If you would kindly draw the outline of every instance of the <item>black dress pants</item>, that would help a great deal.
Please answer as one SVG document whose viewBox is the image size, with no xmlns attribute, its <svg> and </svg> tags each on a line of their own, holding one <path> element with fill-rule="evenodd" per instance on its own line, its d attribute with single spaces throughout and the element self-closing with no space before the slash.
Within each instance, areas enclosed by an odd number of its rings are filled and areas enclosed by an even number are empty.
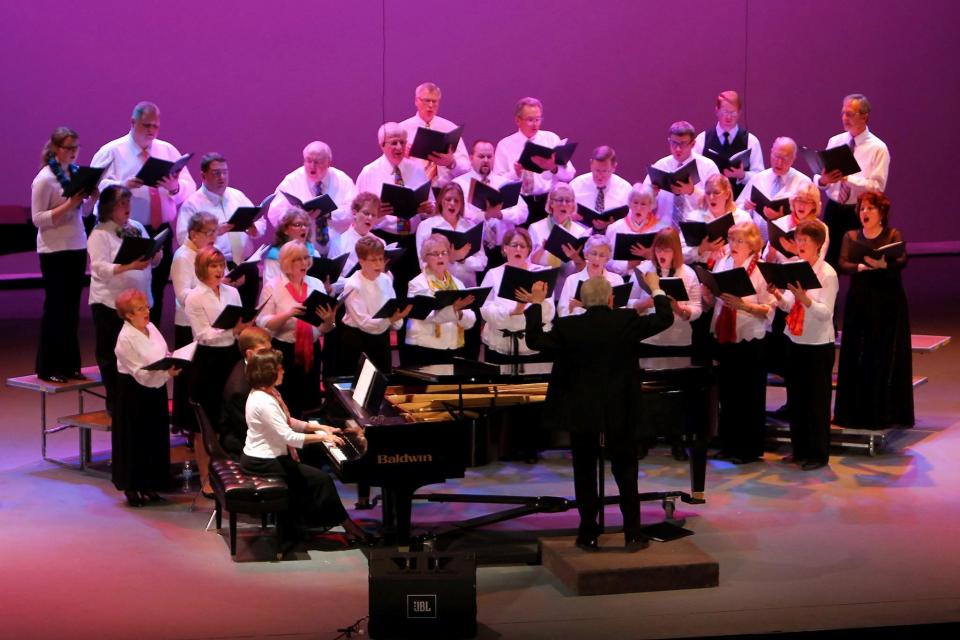
<svg viewBox="0 0 960 640">
<path fill-rule="evenodd" d="M 93 303 L 91 307 L 95 331 L 95 354 L 104 387 L 106 409 L 112 413 L 114 399 L 116 392 L 118 375 L 115 351 L 118 337 L 123 325 L 123 321 L 118 315 L 116 310 L 100 303 Z"/>
<path fill-rule="evenodd" d="M 598 463 L 602 454 L 598 433 L 571 433 L 570 438 L 573 461 L 575 496 L 580 519 L 579 534 L 583 536 L 595 536 L 601 533 L 598 522 L 598 516 L 602 505 L 599 498 L 598 475 Z M 619 504 L 623 519 L 625 535 L 629 536 L 638 532 L 640 525 L 640 505 L 638 489 L 638 466 L 636 445 L 631 441 L 626 442 L 607 443 L 606 451 L 611 461 L 613 475 L 619 490 Z"/>
<path fill-rule="evenodd" d="M 835 345 L 831 343 L 819 345 L 802 345 L 791 342 L 789 347 L 788 374 L 786 379 L 790 416 L 789 420 L 791 441 L 794 458 L 798 460 L 817 462 L 827 462 L 829 457 L 832 383 L 832 371 L 835 355 Z"/>
<path fill-rule="evenodd" d="M 45 295 L 36 363 L 36 374 L 42 378 L 53 376 L 68 376 L 80 371 L 81 363 L 80 350 L 78 338 L 79 312 L 88 252 L 82 249 L 38 254 Z"/>
</svg>

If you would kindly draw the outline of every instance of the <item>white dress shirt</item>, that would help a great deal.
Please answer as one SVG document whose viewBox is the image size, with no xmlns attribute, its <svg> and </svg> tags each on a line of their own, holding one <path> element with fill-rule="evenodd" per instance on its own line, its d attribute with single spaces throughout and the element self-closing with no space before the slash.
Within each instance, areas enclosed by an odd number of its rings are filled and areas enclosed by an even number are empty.
<svg viewBox="0 0 960 640">
<path fill-rule="evenodd" d="M 185 302 L 185 310 L 193 332 L 194 339 L 201 345 L 216 347 L 231 346 L 236 339 L 232 329 L 219 329 L 212 326 L 223 310 L 229 305 L 243 306 L 237 289 L 225 284 L 219 284 L 219 296 L 206 284 L 199 282 L 187 295 Z"/>
<path fill-rule="evenodd" d="M 454 153 L 454 167 L 437 167 L 437 175 L 436 186 L 442 186 L 471 168 L 469 157 L 462 134 Z M 407 132 L 408 145 L 412 146 L 418 127 L 428 128 L 443 133 L 447 133 L 457 128 L 456 124 L 435 114 L 428 126 L 418 113 L 398 124 Z M 417 162 L 425 170 L 427 160 L 411 157 L 410 160 Z"/>
<path fill-rule="evenodd" d="M 500 140 L 496 147 L 493 171 L 512 181 L 520 180 L 522 176 L 516 173 L 514 164 L 518 162 L 527 141 L 549 148 L 554 148 L 564 142 L 552 131 L 540 130 L 529 140 L 520 130 Z M 576 175 L 572 160 L 559 167 L 556 173 L 551 172 L 533 173 L 534 183 L 533 193 L 542 193 L 550 191 L 551 186 L 556 182 L 570 182 Z"/>
<path fill-rule="evenodd" d="M 125 321 L 119 333 L 114 352 L 117 358 L 117 367 L 118 373 L 131 375 L 141 386 L 152 388 L 159 388 L 165 385 L 170 376 L 168 371 L 148 371 L 143 368 L 169 355 L 166 342 L 162 335 L 152 323 L 148 323 L 147 327 L 148 335 L 146 335 L 129 322 Z"/>
<path fill-rule="evenodd" d="M 745 296 L 741 299 L 747 303 L 769 305 L 769 312 L 763 318 L 759 318 L 743 310 L 737 309 L 736 314 L 736 342 L 763 338 L 770 329 L 777 301 L 767 289 L 767 284 L 762 275 L 759 268 L 755 268 L 749 277 L 757 293 L 749 296 Z M 715 308 L 711 321 L 711 332 L 715 335 L 715 326 L 725 303 L 718 296 L 715 300 Z M 713 272 L 720 272 L 734 268 L 733 257 L 728 255 L 715 265 Z M 741 266 L 746 269 L 749 264 L 750 258 Z"/>
<path fill-rule="evenodd" d="M 515 206 L 501 209 L 502 218 L 495 218 L 485 221 L 485 212 L 469 202 L 471 184 L 474 179 L 483 183 L 484 177 L 472 169 L 468 172 L 456 177 L 453 181 L 460 185 L 464 193 L 465 205 L 464 217 L 475 222 L 484 222 L 484 242 L 490 246 L 498 246 L 502 245 L 504 235 L 517 226 L 526 222 L 529 212 L 526 202 L 520 198 Z M 505 177 L 491 172 L 487 177 L 489 187 L 499 189 L 502 185 L 510 181 Z"/>
<path fill-rule="evenodd" d="M 339 257 L 345 253 L 349 254 L 345 262 L 340 276 L 337 281 L 342 287 L 351 271 L 358 262 L 358 258 L 356 252 L 356 244 L 359 239 L 363 237 L 372 237 L 379 241 L 382 245 L 386 246 L 385 241 L 380 237 L 368 232 L 365 236 L 361 236 L 353 225 L 352 225 L 337 237 L 335 241 L 331 241 L 328 257 L 332 259 Z"/>
<path fill-rule="evenodd" d="M 176 233 L 177 241 L 182 244 L 188 237 L 189 220 L 196 213 L 207 212 L 215 216 L 219 225 L 226 223 L 239 207 L 250 207 L 254 206 L 247 196 L 240 191 L 228 186 L 222 196 L 208 190 L 204 184 L 186 200 L 181 207 L 177 218 Z M 256 249 L 253 238 L 245 231 L 232 231 L 216 237 L 215 245 L 229 261 L 239 264 Z M 253 225 L 258 239 L 266 232 L 266 221 L 262 215 Z"/>
<path fill-rule="evenodd" d="M 423 320 L 407 319 L 406 343 L 427 348 L 448 350 L 460 348 L 460 329 L 469 330 L 476 324 L 476 313 L 470 309 L 463 309 L 459 318 L 452 304 L 441 309 L 433 311 Z M 426 274 L 422 272 L 408 283 L 408 298 L 419 295 L 435 297 L 434 291 L 430 288 Z M 454 276 L 453 279 L 457 289 L 464 289 L 464 283 Z"/>
<path fill-rule="evenodd" d="M 652 166 L 657 169 L 668 172 L 674 172 L 684 166 L 692 160 L 697 163 L 697 169 L 700 180 L 694 186 L 694 194 L 681 196 L 684 200 L 684 216 L 699 208 L 700 200 L 703 196 L 705 182 L 709 177 L 720 173 L 715 163 L 711 160 L 695 152 L 691 152 L 691 156 L 683 162 L 677 162 L 673 155 L 668 155 L 656 161 Z M 671 223 L 674 209 L 675 194 L 668 190 L 660 190 L 657 200 L 657 212 L 661 219 Z M 649 173 L 644 180 L 644 184 L 651 184 Z"/>
<path fill-rule="evenodd" d="M 804 310 L 803 328 L 800 335 L 794 335 L 786 326 L 783 333 L 795 344 L 812 345 L 833 344 L 835 340 L 833 313 L 838 290 L 838 277 L 836 271 L 821 258 L 813 265 L 813 270 L 821 284 L 821 288 L 805 291 L 813 303 Z M 787 290 L 782 292 L 782 298 L 776 305 L 789 313 L 797 302 L 793 293 Z M 821 250 L 821 256 L 826 254 Z"/>
<path fill-rule="evenodd" d="M 141 270 L 130 270 L 115 274 L 116 265 L 113 261 L 122 243 L 122 239 L 118 234 L 118 227 L 112 220 L 99 224 L 93 229 L 87 243 L 91 275 L 89 295 L 89 304 L 99 303 L 114 309 L 116 297 L 126 289 L 136 289 L 144 293 L 147 298 L 148 306 L 152 307 L 153 303 L 151 288 L 152 269 L 150 265 Z M 128 224 L 138 230 L 141 237 L 149 237 L 142 225 L 131 219 Z M 153 262 L 157 262 L 160 256 L 159 252 Z"/>
<path fill-rule="evenodd" d="M 781 186 L 774 194 L 774 183 L 777 177 L 772 169 L 766 169 L 754 175 L 745 187 L 736 201 L 737 206 L 742 209 L 747 201 L 752 201 L 752 188 L 755 187 L 769 199 L 774 200 L 793 197 L 802 186 L 812 183 L 808 177 L 791 166 L 781 180 Z"/>
<path fill-rule="evenodd" d="M 92 166 L 101 166 L 111 163 L 103 175 L 99 187 L 101 191 L 110 184 L 125 184 L 128 179 L 135 177 L 146 161 L 141 156 L 143 149 L 136 144 L 131 133 L 106 144 L 97 151 L 91 162 Z M 162 187 L 157 187 L 161 207 L 162 221 L 175 226 L 178 206 L 186 200 L 196 189 L 196 184 L 186 166 L 178 176 L 179 190 L 176 194 L 171 194 Z M 145 226 L 150 224 L 150 193 L 148 187 L 142 186 L 132 190 L 131 207 L 131 218 Z M 174 162 L 183 155 L 170 143 L 158 139 L 153 141 L 147 152 L 151 157 Z"/>
<path fill-rule="evenodd" d="M 353 180 L 344 172 L 334 167 L 329 167 L 322 181 L 322 193 L 330 196 L 338 207 L 331 215 L 330 226 L 338 233 L 348 226 L 352 221 L 351 205 L 358 192 Z M 288 193 L 306 202 L 316 197 L 316 183 L 311 182 L 304 167 L 300 166 L 285 176 L 275 190 L 276 196 L 269 206 L 267 216 L 272 226 L 276 228 L 285 212 L 294 206 L 282 195 L 281 191 Z M 379 190 L 375 193 L 379 195 Z"/>
<path fill-rule="evenodd" d="M 270 394 L 259 389 L 252 389 L 248 395 L 245 410 L 245 418 L 247 425 L 247 433 L 243 453 L 248 456 L 263 459 L 274 459 L 287 454 L 287 447 L 302 448 L 305 442 L 305 434 L 291 429 L 291 424 L 302 427 L 305 423 L 298 421 L 289 421 L 276 398 Z"/>
<path fill-rule="evenodd" d="M 506 265 L 501 265 L 486 272 L 481 287 L 493 287 L 481 309 L 481 316 L 485 322 L 481 331 L 481 339 L 488 348 L 505 355 L 513 355 L 513 339 L 502 334 L 502 330 L 515 331 L 525 331 L 526 323 L 524 314 L 510 314 L 518 306 L 516 301 L 498 296 Z M 550 331 L 556 310 L 553 298 L 547 298 L 542 304 L 542 319 L 545 324 L 544 331 Z M 527 355 L 538 353 L 528 348 L 525 337 L 519 339 L 518 355 Z M 531 266 L 531 270 L 539 270 L 539 267 Z"/>
<path fill-rule="evenodd" d="M 569 276 L 564 283 L 563 287 L 557 302 L 557 316 L 562 317 L 570 315 L 579 315 L 585 312 L 585 308 L 581 306 L 570 308 L 570 301 L 574 298 L 578 285 L 590 278 L 587 267 Z M 624 283 L 622 276 L 605 269 L 603 273 L 604 278 L 610 283 L 612 287 L 618 286 Z"/>
<path fill-rule="evenodd" d="M 742 184 L 746 185 L 753 176 L 764 169 L 764 160 L 763 153 L 758 139 L 754 134 L 747 132 L 747 147 L 750 151 L 749 170 L 745 170 L 743 178 L 736 181 Z M 694 152 L 698 154 L 703 155 L 706 136 L 704 132 L 700 132 L 696 137 L 694 143 Z M 739 132 L 739 125 L 735 125 L 729 132 L 729 137 L 732 142 Z M 715 126 L 716 135 L 722 142 L 724 131 L 718 122 Z"/>
<path fill-rule="evenodd" d="M 395 184 L 394 165 L 382 154 L 377 159 L 363 167 L 357 179 L 357 192 L 370 192 L 380 197 L 383 183 Z M 421 164 L 410 158 L 405 158 L 398 164 L 405 188 L 416 190 L 425 183 L 427 179 Z"/>
<path fill-rule="evenodd" d="M 531 256 L 539 249 L 543 247 L 548 238 L 555 224 L 549 213 L 547 217 L 534 223 L 528 228 L 532 243 Z M 560 271 L 555 289 L 554 296 L 558 296 L 567 277 L 576 272 L 577 268 L 573 260 L 569 260 L 560 266 Z M 576 222 L 571 219 L 564 229 L 576 238 L 581 238 L 591 235 L 591 230 Z M 552 254 L 545 249 L 536 264 L 545 267 L 550 266 L 549 258 Z"/>
<path fill-rule="evenodd" d="M 258 306 L 262 306 L 262 310 L 256 321 L 257 325 L 266 329 L 269 322 L 277 315 L 281 315 L 302 304 L 296 301 L 293 296 L 287 288 L 289 280 L 285 274 L 266 282 L 262 289 Z M 272 332 L 274 338 L 283 342 L 293 344 L 296 340 L 297 318 L 290 317 L 277 331 Z M 305 276 L 304 281 L 307 286 L 307 296 L 316 291 L 326 293 L 323 283 L 313 276 Z M 318 340 L 321 333 L 320 326 L 311 326 L 313 331 L 313 341 Z"/>
<path fill-rule="evenodd" d="M 850 194 L 848 200 L 839 204 L 855 204 L 859 195 L 865 191 L 884 191 L 888 178 L 890 159 L 889 151 L 885 143 L 866 128 L 863 132 L 854 138 L 855 144 L 853 154 L 861 168 L 860 172 L 847 176 L 846 179 L 850 187 Z M 851 136 L 847 131 L 830 138 L 826 146 L 828 149 L 850 144 Z M 834 183 L 823 189 L 827 196 L 836 202 L 840 201 L 840 183 Z M 819 185 L 820 174 L 814 174 L 813 179 L 814 183 Z"/>
<path fill-rule="evenodd" d="M 596 209 L 596 201 L 599 188 L 593 178 L 592 172 L 587 172 L 576 177 L 569 183 L 574 192 L 577 203 L 592 209 Z M 610 209 L 626 205 L 632 186 L 628 181 L 613 173 L 604 189 L 604 210 Z"/>
<path fill-rule="evenodd" d="M 459 263 L 450 259 L 448 267 L 452 274 L 469 288 L 476 287 L 476 274 L 486 268 L 488 260 L 485 252 L 482 246 L 478 248 L 471 247 L 477 251 Z M 438 214 L 423 220 L 418 227 L 416 234 L 416 249 L 418 257 L 422 255 L 421 251 L 424 241 L 433 234 L 435 229 L 441 229 L 460 232 L 465 232 L 476 226 L 477 222 L 468 220 L 460 216 L 454 229 L 447 220 Z"/>
<path fill-rule="evenodd" d="M 634 230 L 628 219 L 630 215 L 629 212 L 626 217 L 616 221 L 608 226 L 605 232 L 605 236 L 610 247 L 611 253 L 611 260 L 607 263 L 607 268 L 616 273 L 623 275 L 629 275 L 629 261 L 612 259 L 616 244 L 616 238 L 617 234 L 622 234 L 653 233 L 672 226 L 668 220 L 657 217 L 654 223 L 650 226 L 645 228 L 641 231 Z"/>
<path fill-rule="evenodd" d="M 688 320 L 675 315 L 673 324 L 659 333 L 642 340 L 642 343 L 659 346 L 689 346 L 692 342 L 692 333 L 691 322 L 696 320 L 702 315 L 701 286 L 694 270 L 688 266 L 684 264 L 675 273 L 673 277 L 681 278 L 687 291 L 689 301 L 677 302 L 680 307 L 691 314 Z M 633 285 L 628 305 L 632 307 L 637 303 L 651 297 L 639 285 L 634 272 L 629 279 Z M 656 267 L 652 261 L 643 261 L 638 268 L 642 274 L 656 272 Z M 655 312 L 655 308 L 651 307 L 643 313 L 649 315 Z"/>
<path fill-rule="evenodd" d="M 391 323 L 389 318 L 377 318 L 373 317 L 388 300 L 395 298 L 392 278 L 383 273 L 379 274 L 375 280 L 368 280 L 359 269 L 345 281 L 344 289 L 345 311 L 343 323 L 367 333 L 377 335 L 381 334 L 390 329 L 398 330 L 402 327 L 403 319 L 399 320 L 395 323 Z"/>
<path fill-rule="evenodd" d="M 31 215 L 33 223 L 37 228 L 37 253 L 49 253 L 67 250 L 79 250 L 87 247 L 87 239 L 82 219 L 82 204 L 64 214 L 55 224 L 52 211 L 68 200 L 62 196 L 63 188 L 49 166 L 44 166 L 35 177 L 31 186 Z"/>
<path fill-rule="evenodd" d="M 175 297 L 175 326 L 189 327 L 190 323 L 185 310 L 186 297 L 189 293 L 199 282 L 196 275 L 195 267 L 197 250 L 194 244 L 188 240 L 175 251 L 171 266 L 170 277 L 173 285 Z"/>
</svg>

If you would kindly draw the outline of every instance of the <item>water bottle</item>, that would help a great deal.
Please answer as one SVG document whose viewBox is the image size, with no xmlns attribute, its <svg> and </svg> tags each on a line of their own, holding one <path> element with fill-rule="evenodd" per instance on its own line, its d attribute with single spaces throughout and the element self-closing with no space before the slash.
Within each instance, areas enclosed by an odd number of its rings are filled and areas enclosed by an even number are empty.
<svg viewBox="0 0 960 640">
<path fill-rule="evenodd" d="M 183 484 L 181 489 L 182 493 L 192 493 L 191 480 L 193 476 L 192 461 L 188 459 L 183 462 L 182 475 Z"/>
</svg>

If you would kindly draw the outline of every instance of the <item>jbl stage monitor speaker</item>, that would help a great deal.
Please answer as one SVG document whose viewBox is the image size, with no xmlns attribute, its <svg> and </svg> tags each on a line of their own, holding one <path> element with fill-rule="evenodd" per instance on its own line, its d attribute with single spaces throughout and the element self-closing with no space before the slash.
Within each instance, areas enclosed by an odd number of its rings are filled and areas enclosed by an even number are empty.
<svg viewBox="0 0 960 640">
<path fill-rule="evenodd" d="M 400 638 L 473 638 L 476 634 L 476 557 L 474 553 L 402 552 L 379 549 L 372 551 L 369 560 L 369 637 L 377 639 Z"/>
</svg>

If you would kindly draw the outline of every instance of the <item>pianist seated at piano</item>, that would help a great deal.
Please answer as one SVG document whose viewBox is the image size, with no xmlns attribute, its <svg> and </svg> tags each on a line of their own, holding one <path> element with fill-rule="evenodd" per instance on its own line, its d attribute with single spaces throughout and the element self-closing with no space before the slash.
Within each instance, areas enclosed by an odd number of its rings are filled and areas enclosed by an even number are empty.
<svg viewBox="0 0 960 640">
<path fill-rule="evenodd" d="M 342 526 L 349 537 L 362 543 L 371 543 L 371 536 L 350 519 L 343 506 L 331 476 L 322 470 L 299 462 L 294 451 L 310 444 L 344 445 L 338 429 L 312 421 L 306 422 L 291 416 L 276 387 L 283 381 L 282 353 L 271 349 L 253 353 L 246 366 L 247 378 L 251 390 L 245 408 L 247 434 L 240 465 L 249 474 L 284 478 L 291 494 L 290 509 L 280 515 L 280 531 L 286 542 L 295 542 L 301 538 L 305 527 L 319 527 Z"/>
<path fill-rule="evenodd" d="M 339 342 L 336 352 L 336 375 L 354 375 L 361 355 L 365 353 L 379 371 L 389 374 L 392 370 L 392 357 L 389 331 L 401 329 L 405 318 L 411 309 L 411 305 L 398 309 L 388 318 L 374 318 L 387 301 L 395 298 L 393 279 L 386 272 L 385 249 L 383 244 L 377 237 L 365 236 L 357 241 L 355 248 L 360 269 L 345 280 L 344 287 L 344 318 L 338 329 Z"/>
<path fill-rule="evenodd" d="M 524 311 L 529 305 L 498 296 L 506 265 L 526 270 L 543 268 L 529 264 L 529 257 L 532 245 L 530 234 L 525 229 L 515 228 L 505 234 L 502 250 L 506 260 L 505 264 L 488 271 L 480 287 L 492 287 L 491 292 L 481 308 L 481 315 L 485 323 L 481 332 L 481 337 L 485 347 L 485 361 L 498 364 L 528 361 L 541 361 L 546 359 L 528 346 L 524 337 L 525 328 Z M 548 331 L 555 315 L 555 306 L 552 299 L 543 302 L 542 317 Z"/>
<path fill-rule="evenodd" d="M 583 269 L 570 276 L 565 282 L 557 303 L 557 315 L 561 317 L 582 314 L 585 310 L 581 301 L 575 297 L 578 285 L 592 277 L 602 276 L 613 286 L 624 284 L 622 276 L 607 270 L 605 266 L 609 261 L 611 254 L 611 247 L 604 235 L 592 235 L 587 241 L 584 247 L 584 253 L 586 265 Z"/>
<path fill-rule="evenodd" d="M 406 366 L 418 366 L 452 362 L 455 356 L 465 356 L 465 331 L 471 329 L 476 323 L 476 313 L 467 307 L 474 302 L 474 296 L 468 296 L 446 307 L 433 311 L 423 320 L 407 319 L 406 341 L 408 348 L 404 356 Z M 420 252 L 423 271 L 408 284 L 408 297 L 421 296 L 435 297 L 435 291 L 465 289 L 464 284 L 449 271 L 452 253 L 449 240 L 444 235 L 434 234 L 423 240 Z"/>
<path fill-rule="evenodd" d="M 321 359 L 320 336 L 332 330 L 334 326 L 335 305 L 318 306 L 314 312 L 316 319 L 310 322 L 298 318 L 304 311 L 304 301 L 315 291 L 325 292 L 324 283 L 306 273 L 313 263 L 305 242 L 294 240 L 283 245 L 279 251 L 278 260 L 282 275 L 266 282 L 261 293 L 259 305 L 262 309 L 255 323 L 272 333 L 273 347 L 282 353 L 285 372 L 285 381 L 280 390 L 292 414 L 300 417 L 308 409 L 316 407 L 319 400 Z"/>
</svg>

